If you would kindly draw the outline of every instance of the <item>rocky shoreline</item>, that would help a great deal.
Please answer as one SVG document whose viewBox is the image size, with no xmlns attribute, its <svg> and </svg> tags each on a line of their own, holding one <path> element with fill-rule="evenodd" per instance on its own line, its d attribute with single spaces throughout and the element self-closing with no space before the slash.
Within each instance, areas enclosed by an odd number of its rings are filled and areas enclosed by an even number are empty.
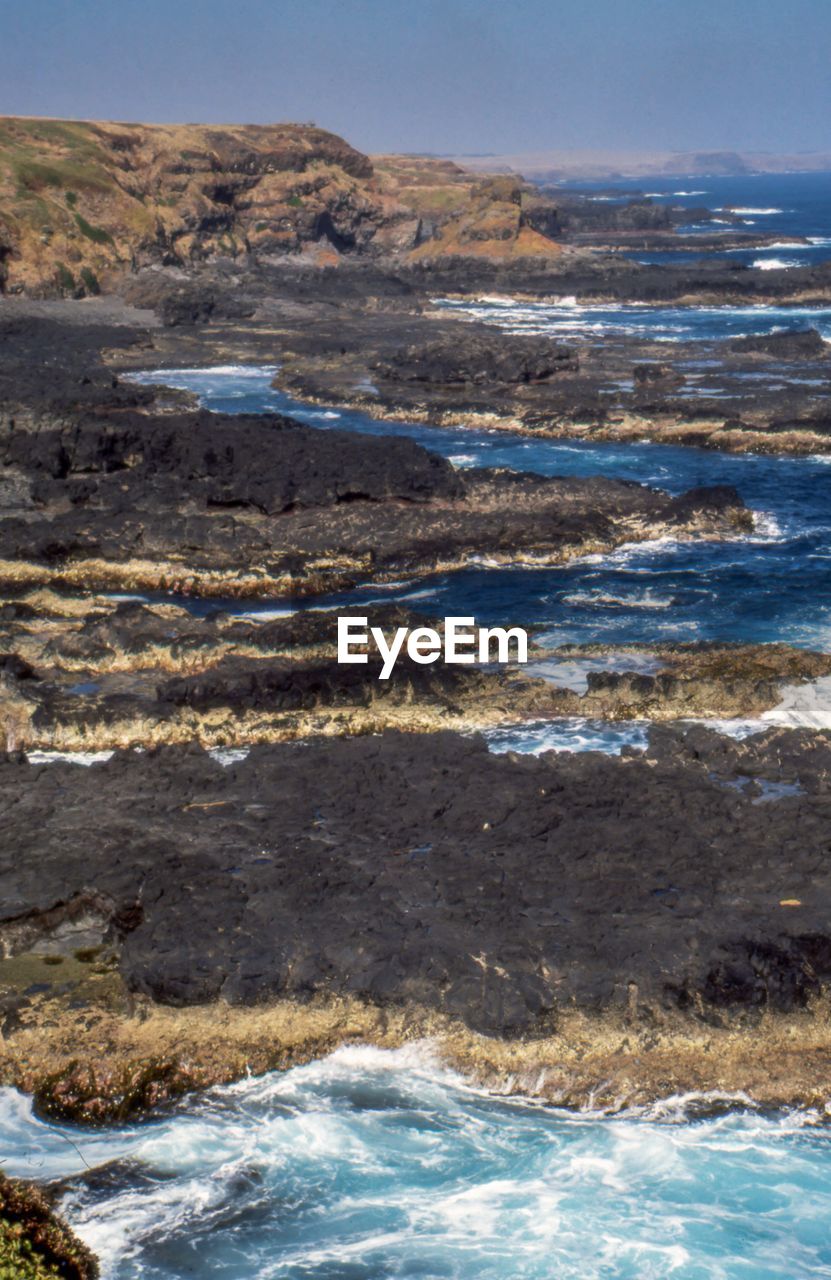
<svg viewBox="0 0 831 1280">
<path fill-rule="evenodd" d="M 665 344 L 607 334 L 602 341 L 582 340 L 578 347 L 510 333 L 475 321 L 455 322 L 452 329 L 442 314 L 425 317 L 425 346 L 390 347 L 390 325 L 376 336 L 366 334 L 359 351 L 345 357 L 330 352 L 295 352 L 281 364 L 273 385 L 302 399 L 328 408 L 355 408 L 379 421 L 405 419 L 437 426 L 509 431 L 534 438 L 624 442 L 645 440 L 737 452 L 803 455 L 831 452 L 831 438 L 825 405 L 831 371 L 829 349 L 815 330 L 748 340 Z M 698 396 L 699 370 L 706 367 L 707 397 Z"/>
<path fill-rule="evenodd" d="M 0 528 L 0 578 L 17 589 L 48 586 L 117 591 L 190 592 L 205 596 L 297 596 L 460 567 L 479 554 L 498 562 L 561 563 L 580 555 L 659 535 L 720 537 L 751 528 L 751 517 L 731 490 L 695 491 L 675 499 L 638 485 L 601 479 L 560 480 L 496 470 L 456 471 L 449 462 L 405 439 L 378 439 L 339 432 L 322 433 L 278 415 L 218 415 L 199 410 L 183 413 L 155 402 L 154 390 L 113 381 L 87 354 L 92 371 L 67 373 L 41 405 L 30 406 L 28 415 L 9 405 L 2 448 L 4 507 Z M 29 344 L 57 339 L 49 322 L 32 321 L 25 336 Z"/>
<path fill-rule="evenodd" d="M 198 312 L 199 297 L 249 294 L 249 318 L 233 318 L 214 311 L 206 324 L 177 320 L 153 331 L 151 359 L 146 347 L 122 344 L 108 356 L 118 370 L 234 363 L 277 365 L 275 385 L 307 402 L 330 408 L 354 408 L 381 421 L 402 418 L 430 425 L 504 429 L 542 438 L 624 441 L 645 440 L 738 452 L 813 454 L 831 450 L 826 403 L 831 381 L 830 349 L 815 330 L 735 340 L 657 342 L 635 334 L 584 335 L 577 341 L 548 340 L 517 333 L 435 305 L 436 299 L 453 297 L 453 288 L 434 272 L 423 280 L 399 272 L 392 277 L 340 267 L 341 276 L 310 281 L 299 271 L 223 284 L 222 278 L 189 287 L 196 297 L 184 312 Z M 570 296 L 589 303 L 638 298 L 637 279 L 622 272 L 619 298 L 581 298 L 577 282 L 552 276 L 536 278 L 524 292 L 515 269 L 503 280 L 472 282 L 456 298 L 470 307 L 483 295 L 542 303 Z M 697 296 L 690 278 L 680 273 L 659 299 L 646 289 L 642 301 L 672 306 L 828 305 L 830 293 L 803 295 L 786 271 L 782 295 Z M 164 311 L 182 285 L 156 272 L 144 291 L 135 286 L 135 300 Z"/>
<path fill-rule="evenodd" d="M 658 621 L 642 643 L 556 644 L 531 630 L 529 661 L 424 666 L 404 656 L 386 681 L 375 653 L 360 667 L 337 663 L 335 598 L 371 599 L 353 609 L 383 631 L 444 624 L 386 597 L 385 588 L 478 567 L 550 568 L 656 539 L 740 543 L 754 531 L 754 514 L 734 487 L 692 487 L 679 495 L 621 479 L 555 477 L 454 463 L 409 438 L 311 428 L 282 413 L 207 413 L 190 393 L 165 385 L 166 369 L 256 366 L 284 404 L 297 400 L 374 418 L 590 443 L 654 442 L 729 453 L 831 458 L 831 350 L 821 327 L 731 339 L 661 340 L 646 327 L 603 324 L 560 339 L 536 333 L 521 305 L 585 308 L 831 308 L 831 262 L 803 266 L 750 254 L 784 246 L 731 203 L 717 209 L 536 187 L 513 174 L 475 174 L 445 158 L 365 155 L 316 125 L 177 126 L 3 117 L 0 128 L 0 688 L 0 1086 L 20 1090 L 65 1137 L 168 1115 L 208 1088 L 307 1063 L 350 1044 L 396 1048 L 417 1043 L 488 1092 L 604 1115 L 643 1114 L 666 1098 L 690 1111 L 804 1109 L 828 1123 L 831 1050 L 831 730 L 787 726 L 826 723 L 831 654 L 788 644 L 670 642 Z M 79 1182 L 25 1183 L 0 1175 L 0 1278 L 95 1280 L 99 1265 L 54 1209 Z M 569 722 L 598 726 L 620 752 L 538 750 Z M 92 1191 L 124 1173 L 118 1160 L 86 1171 Z M 681 261 L 684 255 L 727 251 L 752 260 Z M 634 250 L 668 256 L 663 266 L 634 261 Z"/>
<path fill-rule="evenodd" d="M 0 303 L 0 635 L 0 697 L 6 752 L 0 763 L 8 836 L 0 937 L 0 1080 L 34 1094 L 42 1114 L 83 1123 L 113 1123 L 207 1085 L 308 1060 L 350 1041 L 392 1046 L 426 1036 L 446 1059 L 495 1091 L 519 1091 L 562 1105 L 615 1109 L 683 1091 L 743 1092 L 763 1106 L 822 1104 L 829 1052 L 826 985 L 830 975 L 822 844 L 830 769 L 828 734 L 774 728 L 743 743 L 677 721 L 764 716 L 792 685 L 829 675 L 831 657 L 783 646 L 605 646 L 534 650 L 529 668 L 402 668 L 382 691 L 375 668 L 337 667 L 330 613 L 309 611 L 259 622 L 235 602 L 267 596 L 302 606 L 324 591 L 456 568 L 483 554 L 496 563 L 551 564 L 655 536 L 726 539 L 749 532 L 753 518 L 732 489 L 699 490 L 677 497 L 621 481 L 548 479 L 496 470 L 460 471 L 412 441 L 316 431 L 285 418 L 205 414 L 184 394 L 127 381 L 129 370 L 231 362 L 279 364 L 279 385 L 320 403 L 359 405 L 367 413 L 596 439 L 652 438 L 719 448 L 802 453 L 831 448 L 818 391 L 777 392 L 783 368 L 825 376 L 826 355 L 813 338 L 720 351 L 722 389 L 737 391 L 751 369 L 768 378 L 731 418 L 702 406 L 676 366 L 690 356 L 623 339 L 592 347 L 505 338 L 484 325 L 435 315 L 417 269 L 397 275 L 241 275 L 229 314 L 222 277 L 183 281 L 158 271 L 137 279 L 133 303 Z M 496 756 L 475 733 L 498 725 L 571 716 L 655 721 L 645 755 Z M 93 766 L 37 761 L 38 753 L 116 752 Z M 394 607 L 370 607 L 380 626 L 423 620 Z M 626 374 L 632 385 L 604 408 L 602 392 Z"/>
<path fill-rule="evenodd" d="M 532 1040 L 509 1040 L 476 1034 L 460 1023 L 415 1005 L 389 1009 L 351 999 L 320 998 L 305 1002 L 277 1001 L 248 1009 L 217 1002 L 180 1010 L 140 1001 L 126 993 L 115 1008 L 88 982 L 82 989 L 87 1000 L 82 1014 L 61 994 L 43 993 L 22 1013 L 14 1044 L 0 1058 L 5 1079 L 33 1097 L 37 1113 L 60 1123 L 92 1128 L 134 1121 L 182 1102 L 189 1094 L 270 1071 L 282 1071 L 313 1061 L 347 1045 L 371 1045 L 389 1050 L 420 1043 L 439 1060 L 496 1095 L 529 1097 L 552 1106 L 612 1115 L 686 1095 L 708 1110 L 753 1107 L 770 1111 L 800 1108 L 827 1115 L 827 1067 L 830 1048 L 823 1005 L 786 1013 L 762 1013 L 744 1024 L 721 1025 L 668 1012 L 639 1020 L 625 1011 L 601 1013 L 566 1011 L 552 1033 Z"/>
<path fill-rule="evenodd" d="M 781 645 L 571 645 L 551 650 L 532 644 L 529 665 L 422 666 L 402 656 L 388 681 L 379 680 L 381 661 L 375 652 L 364 667 L 337 665 L 336 613 L 309 611 L 262 621 L 214 609 L 203 616 L 180 602 L 119 601 L 105 595 L 79 596 L 34 588 L 7 600 L 0 613 L 6 655 L 0 657 L 5 750 L 96 753 L 134 747 L 197 743 L 206 748 L 239 750 L 261 743 L 381 732 L 389 728 L 424 733 L 445 729 L 471 733 L 488 727 L 577 716 L 608 721 L 754 718 L 778 707 L 787 689 L 831 674 L 831 656 Z M 390 635 L 398 627 L 433 625 L 442 635 L 443 623 L 397 606 L 369 606 L 364 617 Z"/>
<path fill-rule="evenodd" d="M 2 868 L 6 895 L 1 933 L 4 1031 L 0 1076 L 34 1094 L 43 1113 L 86 1122 L 112 1122 L 196 1087 L 296 1063 L 356 1039 L 389 1046 L 429 1035 L 453 1062 L 489 1083 L 573 1105 L 627 1106 L 668 1091 L 742 1090 L 761 1104 L 818 1103 L 829 1053 L 825 993 L 831 962 L 825 927 L 830 889 L 823 867 L 831 749 L 827 734 L 777 728 L 740 743 L 704 729 L 653 728 L 646 755 L 493 756 L 481 741 L 450 734 L 398 734 L 254 747 L 245 760 L 223 765 L 193 746 L 124 753 L 86 770 L 71 764 L 36 765 L 8 756 L 0 768 L 12 858 Z M 97 816 L 94 837 L 86 818 L 92 806 Z"/>
</svg>

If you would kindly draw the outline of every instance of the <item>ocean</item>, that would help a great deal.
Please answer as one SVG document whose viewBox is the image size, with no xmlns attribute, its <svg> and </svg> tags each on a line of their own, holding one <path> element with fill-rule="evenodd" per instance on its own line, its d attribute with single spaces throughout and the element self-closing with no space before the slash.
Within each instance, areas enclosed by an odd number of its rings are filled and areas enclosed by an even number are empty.
<svg viewBox="0 0 831 1280">
<path fill-rule="evenodd" d="M 771 174 L 703 178 L 621 179 L 609 184 L 573 184 L 594 199 L 621 204 L 647 194 L 656 204 L 691 210 L 691 219 L 686 229 L 709 237 L 716 233 L 742 231 L 773 238 L 773 243 L 762 249 L 734 249 L 703 254 L 690 248 L 641 253 L 634 249 L 625 256 L 642 263 L 688 263 L 701 259 L 733 262 L 769 268 L 817 265 L 831 258 L 831 174 L 821 173 Z M 727 209 L 742 220 L 737 227 L 715 221 L 695 222 L 693 211 L 704 207 L 715 211 Z M 613 187 L 615 195 L 606 194 Z"/>
<path fill-rule="evenodd" d="M 831 1275 L 829 1131 L 818 1113 L 761 1115 L 739 1098 L 676 1098 L 637 1113 L 613 1117 L 548 1109 L 520 1099 L 488 1096 L 431 1061 L 428 1046 L 395 1051 L 349 1047 L 311 1065 L 217 1089 L 144 1124 L 100 1134 L 58 1129 L 33 1118 L 28 1102 L 10 1090 L 0 1091 L 0 1138 L 8 1172 L 23 1176 L 76 1178 L 62 1205 L 76 1231 L 96 1250 L 110 1280 L 384 1280 L 395 1277 L 429 1280 L 656 1280 L 800 1280 Z"/>
<path fill-rule="evenodd" d="M 42 1122 L 19 1093 L 0 1090 L 0 1145 L 7 1174 L 66 1181 L 61 1206 L 75 1229 L 101 1256 L 106 1280 L 212 1280 L 381 1280 L 386 1277 L 452 1277 L 456 1280 L 659 1280 L 803 1280 L 831 1276 L 831 1132 L 824 1112 L 762 1114 L 744 1098 L 687 1097 L 616 1116 L 565 1112 L 478 1091 L 436 1063 L 425 1045 L 397 1051 L 350 1047 L 314 1064 L 216 1089 L 129 1128 L 89 1133 Z M 406 422 L 378 422 L 357 411 L 309 407 L 270 387 L 274 367 L 230 367 L 139 375 L 197 391 L 207 407 L 228 412 L 284 411 L 319 428 L 408 435 L 463 466 L 505 466 L 547 475 L 615 475 L 678 492 L 700 485 L 733 484 L 755 514 L 755 531 L 726 543 L 648 542 L 554 568 L 498 567 L 475 561 L 459 572 L 328 596 L 295 607 L 353 608 L 377 600 L 397 600 L 432 614 L 474 614 L 481 623 L 535 626 L 547 642 L 774 641 L 828 650 L 831 645 L 831 458 L 740 455 L 662 445 L 536 440 L 506 432 L 437 429 Z M 587 307 L 493 301 L 443 304 L 505 329 L 566 335 L 645 332 L 663 340 L 708 339 L 814 324 L 831 341 L 831 309 Z M 658 199 L 743 208 L 749 223 L 783 238 L 766 256 L 818 261 L 831 256 L 831 181 L 827 174 L 646 184 Z M 572 720 L 494 730 L 492 750 L 618 750 L 645 744 L 646 726 Z M 831 726 L 831 696 L 818 688 L 810 713 Z M 245 603 L 247 615 L 285 612 L 285 600 Z M 725 725 L 735 734 L 755 732 L 759 723 Z M 786 247 L 789 235 L 809 238 L 808 246 Z"/>
</svg>

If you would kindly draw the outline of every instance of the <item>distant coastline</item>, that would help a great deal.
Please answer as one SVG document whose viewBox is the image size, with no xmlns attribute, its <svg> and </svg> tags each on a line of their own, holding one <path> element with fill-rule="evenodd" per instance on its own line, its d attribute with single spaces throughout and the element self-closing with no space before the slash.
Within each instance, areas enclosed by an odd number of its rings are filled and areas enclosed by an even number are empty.
<svg viewBox="0 0 831 1280">
<path fill-rule="evenodd" d="M 831 151 L 796 153 L 784 153 L 725 150 L 683 152 L 673 151 L 622 151 L 603 149 L 553 149 L 541 151 L 480 155 L 453 154 L 445 157 L 472 171 L 521 174 L 532 181 L 611 180 L 617 178 L 658 177 L 670 178 L 813 173 L 831 172 Z"/>
</svg>

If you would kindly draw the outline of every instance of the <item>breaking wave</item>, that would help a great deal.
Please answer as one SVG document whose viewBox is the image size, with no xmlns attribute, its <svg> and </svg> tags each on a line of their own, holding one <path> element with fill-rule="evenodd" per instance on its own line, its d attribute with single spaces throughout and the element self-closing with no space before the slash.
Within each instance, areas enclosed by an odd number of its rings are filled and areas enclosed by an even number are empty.
<svg viewBox="0 0 831 1280">
<path fill-rule="evenodd" d="M 757 258 L 751 264 L 753 268 L 761 270 L 783 270 L 797 268 L 806 264 L 796 259 L 775 258 Z"/>
<path fill-rule="evenodd" d="M 488 1095 L 439 1064 L 430 1045 L 418 1044 L 397 1051 L 352 1046 L 310 1065 L 214 1090 L 142 1125 L 102 1132 L 70 1132 L 38 1120 L 21 1094 L 0 1090 L 0 1144 L 11 1175 L 71 1179 L 61 1206 L 74 1228 L 100 1256 L 104 1280 L 215 1280 L 283 1280 L 422 1276 L 437 1280 L 602 1280 L 659 1280 L 667 1275 L 808 1280 L 829 1274 L 831 1196 L 821 1112 L 762 1114 L 740 1094 L 685 1094 L 613 1117 L 589 1111 L 568 1113 L 521 1099 Z"/>
</svg>

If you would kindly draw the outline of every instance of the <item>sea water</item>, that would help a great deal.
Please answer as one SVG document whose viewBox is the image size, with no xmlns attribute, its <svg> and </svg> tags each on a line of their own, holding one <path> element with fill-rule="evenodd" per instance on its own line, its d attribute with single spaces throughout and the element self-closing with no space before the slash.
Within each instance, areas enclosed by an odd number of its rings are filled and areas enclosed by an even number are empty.
<svg viewBox="0 0 831 1280">
<path fill-rule="evenodd" d="M 449 314 L 497 324 L 508 333 L 550 337 L 561 340 L 608 335 L 623 335 L 660 342 L 707 341 L 804 329 L 813 325 L 825 339 L 831 340 L 831 308 L 766 305 L 679 307 L 641 303 L 578 303 L 573 297 L 565 296 L 543 301 L 519 301 L 485 296 L 480 299 L 435 299 L 436 306 Z"/>
<path fill-rule="evenodd" d="M 219 1088 L 136 1126 L 96 1134 L 60 1128 L 34 1119 L 28 1102 L 10 1090 L 0 1091 L 0 1140 L 7 1172 L 27 1177 L 75 1179 L 61 1206 L 102 1260 L 104 1280 L 382 1280 L 388 1277 L 467 1280 L 762 1280 L 800 1280 L 831 1275 L 829 1132 L 817 1113 L 763 1115 L 738 1098 L 706 1097 L 675 1099 L 638 1113 L 613 1117 L 548 1109 L 520 1099 L 488 1096 L 432 1060 L 428 1045 L 396 1051 L 348 1047 L 317 1063 Z"/>
<path fill-rule="evenodd" d="M 689 263 L 702 259 L 762 266 L 774 261 L 787 267 L 815 266 L 831 259 L 831 173 L 819 173 L 716 176 L 692 180 L 669 177 L 615 180 L 612 203 L 623 204 L 647 195 L 655 204 L 690 211 L 689 231 L 710 237 L 720 232 L 734 240 L 736 232 L 772 238 L 769 247 L 702 252 L 691 247 L 643 252 L 634 250 L 623 255 L 641 263 Z M 591 199 L 610 200 L 601 183 L 573 183 Z M 696 222 L 694 211 L 707 208 L 725 221 L 711 220 Z M 740 220 L 731 226 L 726 211 Z"/>
</svg>

